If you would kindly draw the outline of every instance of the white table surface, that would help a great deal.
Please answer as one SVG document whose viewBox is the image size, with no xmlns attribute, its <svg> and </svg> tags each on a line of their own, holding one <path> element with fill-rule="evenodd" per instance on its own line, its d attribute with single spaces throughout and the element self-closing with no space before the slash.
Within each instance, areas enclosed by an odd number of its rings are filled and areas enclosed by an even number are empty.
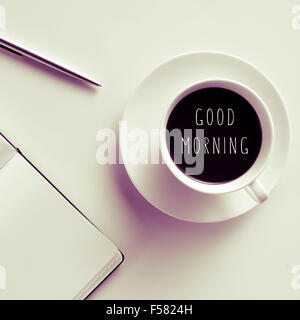
<svg viewBox="0 0 300 320">
<path fill-rule="evenodd" d="M 264 1 L 144 0 L 92 0 L 82 1 L 64 0 L 38 1 L 0 0 L 0 4 L 6 8 L 6 29 L 1 32 L 7 37 L 86 72 L 103 84 L 103 88 L 88 89 L 65 77 L 31 63 L 25 63 L 11 54 L 0 53 L 0 129 L 36 166 L 125 253 L 125 262 L 89 297 L 93 299 L 137 299 L 160 298 L 168 299 L 245 298 L 300 298 L 300 290 L 293 290 L 291 268 L 300 264 L 300 212 L 298 203 L 300 112 L 299 98 L 300 32 L 291 27 L 292 7 L 298 3 L 294 0 Z M 176 55 L 196 50 L 219 50 L 237 55 L 253 63 L 263 70 L 275 83 L 286 101 L 291 123 L 291 147 L 287 166 L 279 183 L 266 203 L 241 217 L 226 222 L 214 224 L 195 224 L 178 221 L 158 211 L 142 198 L 131 183 L 122 165 L 102 166 L 96 163 L 96 132 L 103 128 L 116 128 L 129 98 L 140 82 L 157 64 Z"/>
</svg>

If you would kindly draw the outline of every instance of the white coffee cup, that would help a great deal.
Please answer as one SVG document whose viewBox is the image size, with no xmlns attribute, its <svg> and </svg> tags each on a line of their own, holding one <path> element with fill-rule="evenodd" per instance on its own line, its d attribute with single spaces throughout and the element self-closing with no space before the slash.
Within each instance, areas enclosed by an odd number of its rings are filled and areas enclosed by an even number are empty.
<svg viewBox="0 0 300 320">
<path fill-rule="evenodd" d="M 244 188 L 258 202 L 264 202 L 268 197 L 268 193 L 259 178 L 267 163 L 272 149 L 274 137 L 273 124 L 271 115 L 269 110 L 260 97 L 250 88 L 236 81 L 227 79 L 208 79 L 203 81 L 193 84 L 184 89 L 176 98 L 171 101 L 163 117 L 161 125 L 160 144 L 160 148 L 163 160 L 173 175 L 182 183 L 198 192 L 217 195 L 236 191 Z M 203 182 L 192 178 L 180 170 L 173 161 L 168 149 L 166 137 L 166 129 L 168 120 L 171 113 L 178 102 L 191 93 L 198 90 L 212 87 L 217 87 L 231 90 L 237 93 L 247 100 L 256 112 L 260 122 L 262 131 L 262 141 L 259 153 L 254 163 L 244 174 L 237 178 L 228 182 L 214 183 Z"/>
</svg>

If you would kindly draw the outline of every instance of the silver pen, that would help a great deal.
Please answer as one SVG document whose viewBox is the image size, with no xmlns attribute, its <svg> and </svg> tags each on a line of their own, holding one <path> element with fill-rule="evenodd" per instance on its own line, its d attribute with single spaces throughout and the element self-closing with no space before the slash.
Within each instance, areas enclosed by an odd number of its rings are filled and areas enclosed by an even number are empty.
<svg viewBox="0 0 300 320">
<path fill-rule="evenodd" d="M 97 86 L 101 86 L 100 84 L 95 81 L 88 78 L 59 64 L 44 57 L 43 57 L 36 53 L 34 53 L 18 45 L 0 37 L 0 47 L 1 47 L 9 51 L 21 56 L 24 56 L 30 59 L 38 62 L 49 67 L 59 71 L 70 76 L 88 83 Z"/>
</svg>

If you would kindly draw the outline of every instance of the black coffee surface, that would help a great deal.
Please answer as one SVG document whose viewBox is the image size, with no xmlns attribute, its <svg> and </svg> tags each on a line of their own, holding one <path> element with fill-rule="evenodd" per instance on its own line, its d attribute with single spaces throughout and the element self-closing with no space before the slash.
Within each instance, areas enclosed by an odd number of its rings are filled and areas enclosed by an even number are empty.
<svg viewBox="0 0 300 320">
<path fill-rule="evenodd" d="M 183 98 L 175 107 L 171 113 L 167 122 L 167 129 L 170 131 L 176 128 L 180 129 L 184 137 L 184 129 L 192 129 L 193 137 L 185 142 L 181 147 L 188 147 L 193 156 L 198 156 L 200 144 L 195 141 L 195 136 L 196 129 L 204 129 L 204 141 L 203 145 L 204 153 L 204 169 L 201 174 L 193 175 L 192 178 L 205 182 L 214 183 L 228 182 L 237 178 L 244 174 L 254 163 L 260 151 L 262 140 L 262 131 L 259 119 L 255 111 L 248 101 L 240 95 L 230 90 L 216 87 L 212 87 L 195 91 Z M 170 139 L 169 152 L 174 162 L 174 148 L 178 147 L 178 139 L 175 146 L 175 139 Z M 182 163 L 176 163 L 177 167 L 186 174 L 186 169 L 192 165 L 187 163 L 183 156 Z"/>
</svg>

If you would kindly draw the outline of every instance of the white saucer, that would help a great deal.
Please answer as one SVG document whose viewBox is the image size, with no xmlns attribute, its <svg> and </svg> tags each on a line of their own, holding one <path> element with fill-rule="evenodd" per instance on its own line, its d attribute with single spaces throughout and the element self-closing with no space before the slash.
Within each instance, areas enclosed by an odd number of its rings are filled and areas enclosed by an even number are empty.
<svg viewBox="0 0 300 320">
<path fill-rule="evenodd" d="M 273 189 L 279 178 L 283 168 L 287 155 L 289 143 L 289 126 L 286 108 L 282 99 L 274 86 L 261 71 L 237 57 L 216 52 L 197 52 L 176 57 L 160 65 L 142 82 L 129 102 L 123 116 L 123 120 L 127 121 L 128 131 L 132 129 L 141 128 L 149 131 L 154 128 L 159 128 L 164 110 L 168 108 L 168 104 L 182 89 L 193 83 L 209 78 L 225 78 L 237 81 L 253 89 L 262 99 L 270 109 L 274 123 L 275 141 L 273 150 L 266 168 L 259 178 L 262 183 L 269 192 Z M 180 219 L 193 222 L 214 222 L 226 220 L 240 215 L 254 208 L 257 204 L 244 189 L 231 193 L 216 196 L 199 193 L 184 185 L 174 178 L 165 164 L 124 164 L 130 178 L 137 189 L 151 204 L 167 214 Z M 121 142 L 121 153 L 124 150 Z M 159 144 L 159 138 L 155 143 Z"/>
</svg>

